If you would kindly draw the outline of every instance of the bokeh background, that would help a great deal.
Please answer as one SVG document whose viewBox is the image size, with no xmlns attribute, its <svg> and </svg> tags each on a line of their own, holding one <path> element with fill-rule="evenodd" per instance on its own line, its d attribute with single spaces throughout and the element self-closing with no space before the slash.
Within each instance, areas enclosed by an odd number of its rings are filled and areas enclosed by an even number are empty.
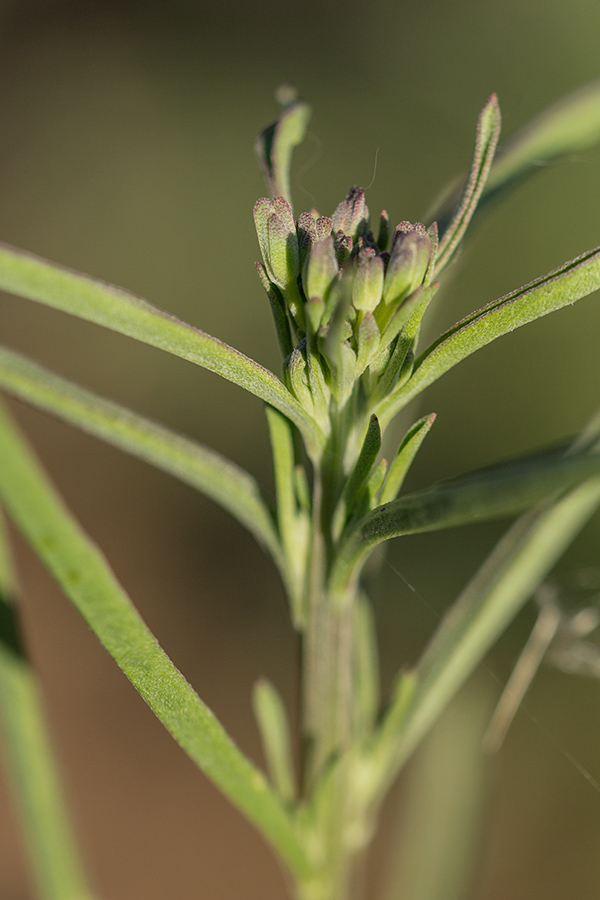
<svg viewBox="0 0 600 900">
<path fill-rule="evenodd" d="M 256 132 L 275 117 L 274 89 L 289 80 L 315 106 L 310 138 L 297 156 L 293 186 L 297 211 L 314 205 L 329 214 L 353 183 L 367 185 L 371 210 L 387 208 L 393 221 L 422 219 L 439 191 L 469 164 L 477 112 L 493 90 L 500 94 L 505 136 L 569 90 L 599 76 L 600 5 L 594 0 L 365 2 L 196 0 L 4 0 L 0 5 L 0 235 L 3 240 L 128 288 L 280 371 L 269 307 L 251 266 L 258 255 L 251 206 L 266 191 L 251 149 Z M 49 718 L 93 882 L 101 900 L 214 900 L 284 898 L 284 879 L 262 841 L 172 743 L 17 536 L 16 544 L 29 646 L 42 677 Z M 276 681 L 295 715 L 298 651 L 276 575 L 252 540 L 216 506 L 173 480 L 41 414 L 11 404 L 75 513 L 100 545 L 167 651 L 251 757 L 262 759 L 249 704 L 252 684 L 262 674 Z M 458 897 L 482 900 L 593 900 L 600 889 L 600 793 L 580 770 L 600 778 L 600 684 L 543 669 L 497 760 L 483 771 L 471 878 Z M 484 349 L 429 390 L 420 411 L 439 415 L 410 479 L 413 487 L 564 438 L 582 426 L 600 400 L 600 312 L 597 295 Z M 1 339 L 70 377 L 215 447 L 246 467 L 271 491 L 268 443 L 261 403 L 207 372 L 67 316 L 4 295 L 0 299 Z M 437 304 L 435 330 L 600 242 L 600 150 L 547 166 L 479 224 Z M 381 637 L 383 681 L 416 657 L 438 619 L 507 525 L 493 525 L 407 540 L 392 547 L 373 590 Z M 459 784 L 467 762 L 478 785 L 477 730 L 505 681 L 534 620 L 531 608 L 516 620 L 429 745 L 442 784 Z M 587 604 L 600 586 L 600 524 L 596 519 L 562 560 L 555 574 L 567 605 Z M 0 794 L 0 900 L 31 900 L 32 895 L 5 788 Z M 374 886 L 398 856 L 392 829 L 410 802 L 420 768 L 411 767 L 390 804 L 369 876 Z M 472 801 L 449 808 L 435 790 L 426 802 L 436 821 L 441 853 Z M 469 721 L 463 737 L 451 723 Z"/>
</svg>

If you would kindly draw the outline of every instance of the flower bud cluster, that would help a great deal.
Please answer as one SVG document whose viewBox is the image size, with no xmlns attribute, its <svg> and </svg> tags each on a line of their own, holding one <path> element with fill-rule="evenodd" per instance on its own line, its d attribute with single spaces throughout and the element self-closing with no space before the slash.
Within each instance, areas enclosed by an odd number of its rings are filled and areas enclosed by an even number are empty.
<svg viewBox="0 0 600 900">
<path fill-rule="evenodd" d="M 269 289 L 278 295 L 290 327 L 291 346 L 295 348 L 285 365 L 288 386 L 304 405 L 312 398 L 314 412 L 321 408 L 323 416 L 331 398 L 343 405 L 359 382 L 364 396 L 378 396 L 384 384 L 386 392 L 392 390 L 412 357 L 410 341 L 401 339 L 407 329 L 415 338 L 418 322 L 435 287 L 427 287 L 436 240 L 435 228 L 401 221 L 391 237 L 387 214 L 382 212 L 377 240 L 373 235 L 363 189 L 354 186 L 329 219 L 314 211 L 302 213 L 296 221 L 289 203 L 282 197 L 258 200 L 253 211 Z"/>
</svg>

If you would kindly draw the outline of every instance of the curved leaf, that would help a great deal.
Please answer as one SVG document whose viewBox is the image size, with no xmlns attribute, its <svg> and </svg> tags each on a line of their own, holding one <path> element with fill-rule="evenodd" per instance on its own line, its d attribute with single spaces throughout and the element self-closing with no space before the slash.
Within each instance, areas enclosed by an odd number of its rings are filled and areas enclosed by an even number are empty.
<svg viewBox="0 0 600 900">
<path fill-rule="evenodd" d="M 272 197 L 283 196 L 291 205 L 290 178 L 291 161 L 293 149 L 303 141 L 312 112 L 310 106 L 304 101 L 297 99 L 294 92 L 290 89 L 288 97 L 280 90 L 280 98 L 284 103 L 285 108 L 277 121 L 263 130 L 255 141 L 255 151 L 264 172 L 270 192 Z"/>
<path fill-rule="evenodd" d="M 241 522 L 269 552 L 284 576 L 284 565 L 278 535 L 270 512 L 253 477 L 218 453 L 140 415 L 74 384 L 11 350 L 0 347 L 0 386 L 15 396 L 68 422 L 171 474 L 207 495 Z"/>
<path fill-rule="evenodd" d="M 375 411 L 384 428 L 397 412 L 428 386 L 459 362 L 487 344 L 521 326 L 570 304 L 600 289 L 600 248 L 595 248 L 534 281 L 472 313 L 457 323 L 430 346 L 416 361 L 412 376 L 406 383 L 379 404 Z"/>
<path fill-rule="evenodd" d="M 488 200 L 492 199 L 499 193 L 550 162 L 588 149 L 600 140 L 600 81 L 594 81 L 562 98 L 528 123 L 499 148 L 480 199 L 476 215 L 484 208 Z M 460 182 L 453 184 L 447 189 L 431 214 L 431 218 L 436 220 L 441 231 L 447 228 L 460 197 Z"/>
<path fill-rule="evenodd" d="M 491 170 L 483 195 L 482 200 L 489 199 L 502 189 L 529 172 L 553 160 L 588 149 L 600 140 L 600 81 L 595 81 L 567 95 L 536 117 L 501 147 Z"/>
<path fill-rule="evenodd" d="M 300 875 L 306 874 L 307 863 L 290 818 L 279 799 L 269 787 L 263 775 L 239 750 L 216 718 L 166 655 L 139 615 L 97 548 L 66 509 L 7 415 L 0 412 L 0 499 L 11 517 L 107 650 L 172 736 L 204 772 L 259 829 L 291 870 Z"/>
<path fill-rule="evenodd" d="M 310 449 L 315 451 L 321 446 L 323 439 L 317 425 L 274 374 L 232 347 L 182 321 L 125 290 L 47 261 L 34 255 L 0 243 L 0 289 L 44 304 L 103 326 L 163 350 L 201 366 L 244 388 L 279 410 L 296 424 Z"/>
<path fill-rule="evenodd" d="M 456 209 L 450 221 L 441 233 L 433 273 L 438 274 L 448 262 L 461 241 L 478 204 L 488 178 L 501 128 L 501 117 L 496 95 L 493 94 L 480 114 L 477 125 L 476 145 L 470 172 L 461 197 Z"/>
</svg>

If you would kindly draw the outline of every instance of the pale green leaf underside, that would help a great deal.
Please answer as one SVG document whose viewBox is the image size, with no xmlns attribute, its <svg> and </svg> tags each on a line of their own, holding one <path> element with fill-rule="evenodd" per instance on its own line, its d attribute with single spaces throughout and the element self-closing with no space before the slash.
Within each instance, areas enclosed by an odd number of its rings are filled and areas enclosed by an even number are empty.
<svg viewBox="0 0 600 900">
<path fill-rule="evenodd" d="M 496 465 L 446 481 L 376 508 L 363 519 L 340 553 L 340 569 L 348 573 L 377 544 L 397 536 L 438 530 L 513 515 L 521 512 L 555 491 L 565 490 L 587 478 L 600 474 L 600 452 L 589 451 L 573 453 L 555 452 Z"/>
<path fill-rule="evenodd" d="M 384 427 L 396 413 L 429 385 L 462 360 L 487 344 L 521 326 L 570 304 L 600 289 L 600 248 L 595 248 L 579 257 L 565 263 L 561 267 L 476 311 L 457 323 L 430 346 L 416 361 L 413 374 L 405 385 L 380 403 L 376 411 Z"/>
<path fill-rule="evenodd" d="M 253 477 L 218 453 L 197 443 L 118 404 L 103 398 L 59 376 L 15 352 L 0 346 L 0 386 L 12 394 L 144 460 L 176 477 L 207 495 L 241 522 L 270 553 L 282 573 L 284 565 L 278 535 L 270 512 Z"/>
<path fill-rule="evenodd" d="M 209 370 L 242 387 L 279 410 L 297 425 L 311 450 L 318 448 L 323 439 L 316 424 L 274 374 L 230 346 L 182 321 L 125 290 L 68 269 L 7 245 L 0 243 L 0 289 L 82 318 L 166 351 Z"/>
<path fill-rule="evenodd" d="M 84 533 L 56 494 L 8 417 L 0 413 L 0 499 L 11 517 L 107 650 L 177 742 L 224 793 L 259 829 L 293 872 L 306 874 L 306 862 L 290 818 L 260 772 L 239 750 L 212 713 L 165 654 L 133 606 L 98 549 Z"/>
<path fill-rule="evenodd" d="M 18 616 L 15 600 L 15 584 L 2 514 L 0 510 L 0 730 L 3 741 L 3 760 L 13 793 L 26 847 L 28 851 L 39 900 L 91 900 L 92 896 L 80 863 L 72 830 L 64 805 L 64 801 L 49 741 L 34 673 L 23 651 L 19 637 Z"/>
</svg>

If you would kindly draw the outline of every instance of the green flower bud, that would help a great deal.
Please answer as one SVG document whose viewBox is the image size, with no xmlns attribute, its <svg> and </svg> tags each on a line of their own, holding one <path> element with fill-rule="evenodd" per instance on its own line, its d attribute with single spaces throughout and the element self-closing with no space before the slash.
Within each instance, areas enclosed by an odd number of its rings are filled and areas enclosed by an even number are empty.
<svg viewBox="0 0 600 900">
<path fill-rule="evenodd" d="M 386 273 L 383 291 L 383 299 L 386 304 L 397 304 L 401 302 L 421 285 L 426 272 L 431 252 L 431 242 L 425 231 L 424 227 L 411 226 L 412 230 L 405 230 L 408 223 L 401 223 L 396 230 L 392 244 L 391 254 Z"/>
<path fill-rule="evenodd" d="M 352 288 L 352 302 L 355 310 L 372 311 L 378 306 L 381 299 L 384 281 L 384 265 L 382 260 L 371 247 L 365 247 L 358 252 L 357 263 Z"/>
<path fill-rule="evenodd" d="M 284 291 L 295 282 L 300 271 L 298 238 L 291 208 L 284 198 L 280 197 L 270 200 L 263 198 L 256 203 L 254 209 L 254 217 L 260 247 L 267 272 L 271 281 Z"/>
<path fill-rule="evenodd" d="M 334 251 L 332 239 L 329 237 L 314 243 L 309 254 L 304 267 L 303 280 L 304 290 L 307 298 L 319 297 L 325 302 L 332 286 L 339 276 L 339 270 Z"/>
<path fill-rule="evenodd" d="M 353 186 L 348 193 L 346 199 L 339 204 L 332 217 L 332 227 L 334 234 L 341 230 L 355 241 L 359 235 L 364 235 L 368 232 L 369 211 L 366 205 L 364 191 L 356 186 Z"/>
</svg>

